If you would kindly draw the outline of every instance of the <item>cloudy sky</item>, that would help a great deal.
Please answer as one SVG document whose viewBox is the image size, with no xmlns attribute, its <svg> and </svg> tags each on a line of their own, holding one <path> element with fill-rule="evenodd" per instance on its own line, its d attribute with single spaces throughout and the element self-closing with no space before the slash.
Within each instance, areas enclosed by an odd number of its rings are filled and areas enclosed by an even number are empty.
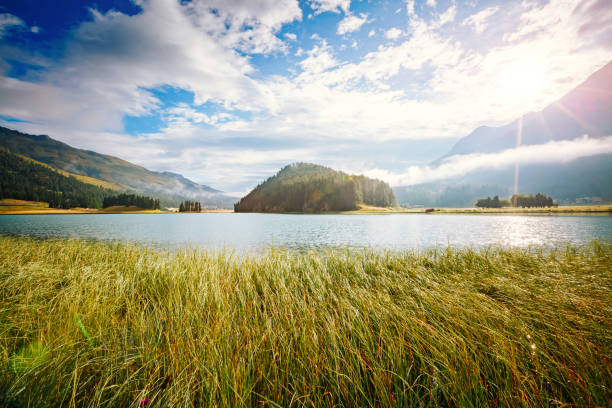
<svg viewBox="0 0 612 408">
<path fill-rule="evenodd" d="M 0 125 L 32 133 L 46 134 L 77 147 L 114 155 L 151 169 L 175 171 L 204 184 L 235 194 L 242 194 L 286 164 L 297 161 L 314 162 L 342 170 L 379 176 L 394 184 L 405 182 L 406 169 L 412 169 L 412 180 L 421 180 L 418 169 L 447 152 L 456 140 L 481 125 L 500 125 L 554 101 L 612 58 L 612 2 L 601 0 L 460 1 L 456 0 L 391 1 L 319 0 L 97 0 L 89 2 L 81 0 L 4 0 L 0 5 Z M 452 165 L 441 172 L 454 172 Z"/>
</svg>

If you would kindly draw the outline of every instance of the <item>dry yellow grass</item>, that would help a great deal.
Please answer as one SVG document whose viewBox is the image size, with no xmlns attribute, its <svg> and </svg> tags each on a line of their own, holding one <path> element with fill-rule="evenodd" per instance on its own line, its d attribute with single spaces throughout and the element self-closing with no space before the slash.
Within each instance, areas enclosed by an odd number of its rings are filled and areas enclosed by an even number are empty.
<svg viewBox="0 0 612 408">
<path fill-rule="evenodd" d="M 82 182 L 104 188 L 119 191 L 127 190 L 128 188 L 117 184 L 87 176 L 80 175 L 68 172 L 54 167 L 47 164 L 19 154 L 15 154 L 23 159 L 37 164 L 48 168 L 54 171 L 67 177 L 73 177 Z"/>
<path fill-rule="evenodd" d="M 5 199 L 0 201 L 0 214 L 16 215 L 21 214 L 92 214 L 115 213 L 164 213 L 160 210 L 147 210 L 132 206 L 117 206 L 109 207 L 103 210 L 87 208 L 73 208 L 69 209 L 49 208 L 47 203 L 21 200 Z"/>
<path fill-rule="evenodd" d="M 48 203 L 44 202 L 32 201 L 13 199 L 0 199 L 0 210 L 3 207 L 13 206 L 28 207 L 33 207 L 48 208 Z"/>
</svg>

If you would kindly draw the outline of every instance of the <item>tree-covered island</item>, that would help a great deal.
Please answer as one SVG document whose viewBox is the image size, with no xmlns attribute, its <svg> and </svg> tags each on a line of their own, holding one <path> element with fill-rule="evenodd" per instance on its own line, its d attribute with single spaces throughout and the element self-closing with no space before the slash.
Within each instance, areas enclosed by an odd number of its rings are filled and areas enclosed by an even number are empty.
<svg viewBox="0 0 612 408">
<path fill-rule="evenodd" d="M 313 213 L 333 211 L 348 211 L 357 209 L 360 203 L 378 207 L 388 207 L 396 205 L 396 199 L 390 186 L 385 182 L 360 175 L 351 175 L 322 166 L 308 163 L 296 163 L 287 166 L 258 186 L 234 205 L 235 212 L 296 212 Z"/>
</svg>

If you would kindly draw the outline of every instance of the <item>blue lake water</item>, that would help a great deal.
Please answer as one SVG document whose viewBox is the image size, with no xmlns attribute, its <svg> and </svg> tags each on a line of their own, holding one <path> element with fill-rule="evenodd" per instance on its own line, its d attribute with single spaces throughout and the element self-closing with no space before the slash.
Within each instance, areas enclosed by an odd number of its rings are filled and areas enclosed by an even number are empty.
<svg viewBox="0 0 612 408">
<path fill-rule="evenodd" d="M 302 249 L 329 247 L 367 248 L 400 250 L 429 248 L 434 246 L 479 247 L 493 244 L 511 247 L 526 247 L 532 245 L 577 244 L 596 239 L 612 240 L 612 216 L 542 216 L 434 214 L 348 215 L 312 215 L 203 213 L 198 214 L 119 214 L 21 215 L 0 215 L 0 235 L 20 235 L 44 238 L 61 237 L 108 240 L 127 240 L 163 248 L 187 245 L 244 250 L 255 250 L 272 246 Z"/>
</svg>

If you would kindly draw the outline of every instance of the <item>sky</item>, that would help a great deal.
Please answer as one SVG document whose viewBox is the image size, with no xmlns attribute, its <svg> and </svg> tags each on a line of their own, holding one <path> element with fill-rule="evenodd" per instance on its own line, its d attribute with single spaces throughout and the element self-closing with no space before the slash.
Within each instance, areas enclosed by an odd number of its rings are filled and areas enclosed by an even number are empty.
<svg viewBox="0 0 612 408">
<path fill-rule="evenodd" d="M 153 170 L 177 172 L 195 181 L 240 196 L 287 164 L 299 161 L 312 162 L 344 171 L 376 176 L 396 185 L 430 181 L 433 175 L 453 174 L 467 166 L 452 162 L 432 172 L 428 164 L 449 151 L 455 142 L 481 125 L 502 125 L 526 113 L 539 110 L 563 95 L 612 59 L 612 2 L 605 0 L 473 0 L 373 1 L 337 0 L 71 0 L 4 0 L 0 5 L 0 125 L 30 133 L 45 134 L 76 147 L 113 155 Z M 568 150 L 588 153 L 603 146 L 559 144 L 542 152 Z M 497 164 L 499 157 L 470 157 L 467 168 Z M 537 156 L 538 147 L 511 153 Z"/>
</svg>

